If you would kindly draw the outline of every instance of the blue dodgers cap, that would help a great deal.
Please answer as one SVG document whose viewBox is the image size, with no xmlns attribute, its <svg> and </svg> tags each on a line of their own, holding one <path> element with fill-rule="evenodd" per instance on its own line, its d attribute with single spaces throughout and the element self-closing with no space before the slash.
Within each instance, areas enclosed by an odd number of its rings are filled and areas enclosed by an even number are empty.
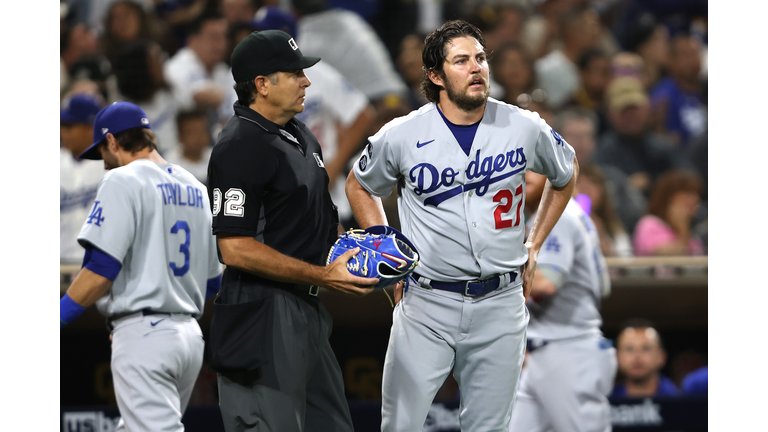
<svg viewBox="0 0 768 432">
<path fill-rule="evenodd" d="M 79 156 L 80 159 L 101 160 L 102 158 L 98 146 L 106 137 L 108 133 L 116 134 L 125 130 L 139 127 L 151 129 L 148 117 L 144 111 L 137 105 L 127 102 L 115 102 L 98 112 L 94 121 L 93 138 L 94 143 Z"/>
<path fill-rule="evenodd" d="M 62 102 L 62 106 L 60 112 L 60 122 L 72 124 L 84 124 L 88 125 L 93 124 L 94 120 L 102 105 L 97 97 L 89 94 L 76 94 L 68 97 Z"/>
<path fill-rule="evenodd" d="M 277 6 L 263 6 L 256 12 L 253 23 L 257 31 L 272 30 L 281 30 L 289 34 L 291 37 L 296 38 L 297 34 L 297 18 L 290 12 L 284 10 Z"/>
</svg>

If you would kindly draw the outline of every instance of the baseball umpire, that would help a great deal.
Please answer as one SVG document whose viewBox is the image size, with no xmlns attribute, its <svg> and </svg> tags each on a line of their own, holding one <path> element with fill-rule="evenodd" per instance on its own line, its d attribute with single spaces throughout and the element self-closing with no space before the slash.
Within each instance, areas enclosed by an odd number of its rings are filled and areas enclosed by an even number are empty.
<svg viewBox="0 0 768 432">
<path fill-rule="evenodd" d="M 368 294 L 379 279 L 354 276 L 347 271 L 346 263 L 359 252 L 359 248 L 352 249 L 325 267 L 328 251 L 340 232 L 337 213 L 328 191 L 328 179 L 319 142 L 304 124 L 293 117 L 304 109 L 305 89 L 311 84 L 303 71 L 321 59 L 303 56 L 293 38 L 278 29 L 251 33 L 237 45 L 232 54 L 232 68 L 238 100 L 234 106 L 235 114 L 225 125 L 212 152 L 208 175 L 213 213 L 213 232 L 217 237 L 221 262 L 226 264 L 220 292 L 215 301 L 211 326 L 211 366 L 218 374 L 220 408 L 226 431 L 294 432 L 307 431 L 352 431 L 351 417 L 344 393 L 341 370 L 329 343 L 332 323 L 330 314 L 317 297 L 319 286 L 354 295 Z"/>
<path fill-rule="evenodd" d="M 477 28 L 463 21 L 448 21 L 426 38 L 422 57 L 426 72 L 422 87 L 431 103 L 384 126 L 370 141 L 347 180 L 346 191 L 356 218 L 363 227 L 387 224 L 380 199 L 398 186 L 398 206 L 402 232 L 418 249 L 421 264 L 395 309 L 383 374 L 382 431 L 421 432 L 434 396 L 452 369 L 461 391 L 460 423 L 463 430 L 489 432 L 507 430 L 524 355 L 528 315 L 525 303 L 536 267 L 538 251 L 569 201 L 578 171 L 573 149 L 536 114 L 489 98 L 489 71 L 484 39 Z M 527 169 L 547 175 L 549 180 L 529 239 L 524 245 L 525 227 L 521 210 L 524 200 L 524 176 Z"/>
<path fill-rule="evenodd" d="M 107 318 L 113 337 L 111 365 L 116 397 L 121 416 L 116 431 L 184 431 L 181 420 L 202 365 L 204 344 L 200 327 L 196 319 L 202 316 L 206 294 L 218 291 L 222 269 L 216 255 L 215 238 L 210 234 L 211 215 L 205 187 L 193 175 L 176 165 L 165 162 L 156 151 L 156 141 L 147 117 L 142 108 L 127 102 L 119 102 L 102 109 L 96 116 L 94 124 L 94 143 L 80 155 L 81 159 L 104 160 L 105 167 L 110 169 L 101 182 L 91 211 L 78 237 L 78 241 L 86 250 L 82 268 L 60 303 L 61 328 L 76 318 L 93 302 Z"/>
</svg>

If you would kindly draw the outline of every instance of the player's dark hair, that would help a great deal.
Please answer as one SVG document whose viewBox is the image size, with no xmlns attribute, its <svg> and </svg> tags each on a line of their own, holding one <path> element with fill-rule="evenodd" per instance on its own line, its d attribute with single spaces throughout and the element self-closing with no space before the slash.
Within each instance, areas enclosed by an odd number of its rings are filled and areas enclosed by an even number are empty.
<svg viewBox="0 0 768 432">
<path fill-rule="evenodd" d="M 208 116 L 207 112 L 201 109 L 194 109 L 190 110 L 182 111 L 177 114 L 176 120 L 177 128 L 180 130 L 184 122 L 188 120 L 195 119 L 203 119 L 208 121 Z"/>
<path fill-rule="evenodd" d="M 648 203 L 648 213 L 661 219 L 671 226 L 668 216 L 668 207 L 674 195 L 679 192 L 689 192 L 701 194 L 702 186 L 701 178 L 695 172 L 682 169 L 673 169 L 662 174 L 656 181 L 653 187 Z"/>
<path fill-rule="evenodd" d="M 251 105 L 255 101 L 257 92 L 254 79 L 237 83 L 233 87 L 238 97 L 238 101 L 241 105 L 246 107 Z M 275 72 L 266 76 L 274 86 L 278 81 L 278 72 Z"/>
<path fill-rule="evenodd" d="M 596 48 L 590 48 L 583 51 L 579 56 L 577 60 L 577 65 L 579 70 L 582 71 L 588 69 L 592 62 L 597 59 L 603 58 L 610 59 L 610 58 L 603 50 Z"/>
<path fill-rule="evenodd" d="M 308 15 L 324 11 L 329 8 L 326 0 L 293 0 L 292 5 L 298 16 Z"/>
<path fill-rule="evenodd" d="M 120 94 L 133 101 L 141 102 L 150 100 L 161 87 L 163 87 L 163 83 L 157 83 L 150 71 L 149 54 L 150 43 L 143 41 L 126 44 L 114 62 L 114 70 L 118 88 Z"/>
<path fill-rule="evenodd" d="M 627 329 L 633 329 L 652 328 L 657 334 L 657 339 L 660 347 L 663 351 L 664 347 L 663 342 L 661 336 L 655 328 L 653 322 L 647 319 L 643 318 L 630 318 L 622 323 L 619 328 L 617 335 L 620 335 Z M 617 337 L 617 346 L 618 344 L 618 336 Z"/>
<path fill-rule="evenodd" d="M 115 138 L 120 146 L 126 151 L 131 153 L 135 153 L 149 147 L 150 150 L 157 150 L 156 136 L 151 130 L 141 127 L 134 127 L 114 134 Z"/>
<path fill-rule="evenodd" d="M 455 38 L 467 36 L 475 38 L 482 46 L 485 51 L 486 43 L 479 29 L 473 25 L 463 20 L 453 20 L 445 23 L 426 37 L 422 54 L 423 68 L 424 73 L 421 88 L 426 98 L 431 102 L 439 102 L 439 91 L 444 88 L 435 84 L 429 79 L 429 72 L 433 71 L 443 78 L 445 78 L 444 67 L 445 58 L 447 54 L 447 44 Z"/>
<path fill-rule="evenodd" d="M 223 18 L 221 14 L 214 10 L 208 9 L 199 16 L 193 20 L 186 26 L 187 36 L 197 35 L 201 32 L 203 27 L 206 22 L 214 20 L 219 20 Z"/>
</svg>

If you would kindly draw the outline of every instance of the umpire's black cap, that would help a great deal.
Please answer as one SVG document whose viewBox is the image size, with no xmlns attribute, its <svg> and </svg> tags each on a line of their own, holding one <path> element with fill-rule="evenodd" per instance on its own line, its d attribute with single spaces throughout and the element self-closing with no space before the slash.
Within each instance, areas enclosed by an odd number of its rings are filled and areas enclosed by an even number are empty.
<svg viewBox="0 0 768 432">
<path fill-rule="evenodd" d="M 302 69 L 310 67 L 320 61 L 320 57 L 311 57 L 303 55 L 292 37 L 286 32 L 279 30 L 266 30 L 252 33 L 243 39 L 235 48 L 231 58 L 232 72 L 235 82 L 242 82 L 251 80 L 260 75 L 267 75 L 275 72 Z"/>
</svg>

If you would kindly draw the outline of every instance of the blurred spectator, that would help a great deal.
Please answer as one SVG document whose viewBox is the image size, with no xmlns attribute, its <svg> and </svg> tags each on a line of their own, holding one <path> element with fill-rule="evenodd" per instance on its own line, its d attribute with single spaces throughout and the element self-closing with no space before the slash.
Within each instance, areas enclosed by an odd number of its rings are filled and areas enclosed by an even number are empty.
<svg viewBox="0 0 768 432">
<path fill-rule="evenodd" d="M 613 389 L 612 396 L 633 397 L 674 396 L 678 394 L 678 389 L 670 379 L 660 373 L 666 362 L 666 357 L 661 338 L 650 322 L 638 319 L 633 319 L 624 324 L 617 338 L 617 356 L 619 372 L 624 378 Z"/>
<path fill-rule="evenodd" d="M 635 254 L 639 256 L 658 256 L 703 255 L 704 251 L 701 241 L 693 236 L 691 232 L 692 223 L 700 205 L 701 179 L 693 172 L 676 169 L 664 173 L 656 182 L 649 200 L 648 214 L 639 220 L 634 233 L 634 246 Z"/>
<path fill-rule="evenodd" d="M 613 165 L 628 175 L 630 184 L 647 195 L 655 179 L 662 173 L 674 168 L 689 166 L 680 150 L 676 148 L 663 136 L 653 133 L 650 129 L 650 115 L 649 98 L 642 84 L 638 79 L 630 77 L 621 77 L 613 79 L 607 90 L 607 105 L 610 128 L 598 141 L 598 150 L 595 154 L 595 161 L 601 165 Z"/>
<path fill-rule="evenodd" d="M 114 101 L 116 96 L 116 85 L 110 62 L 103 56 L 99 54 L 95 54 L 82 57 L 76 62 L 72 66 L 69 71 L 69 75 L 72 82 L 72 88 L 69 89 L 69 93 L 74 93 L 73 89 L 77 86 L 81 85 L 83 81 L 87 81 L 86 86 L 96 85 L 97 91 L 101 98 L 109 102 Z"/>
<path fill-rule="evenodd" d="M 281 30 L 289 34 L 296 40 L 298 33 L 298 28 L 297 17 L 292 12 L 286 11 L 277 6 L 264 6 L 259 8 L 252 20 L 252 24 L 256 30 L 261 30 L 274 29 Z"/>
<path fill-rule="evenodd" d="M 579 194 L 586 194 L 591 200 L 591 210 L 589 214 L 594 223 L 599 235 L 603 255 L 608 257 L 612 256 L 629 257 L 633 256 L 631 240 L 616 212 L 612 198 L 608 191 L 607 182 L 600 169 L 596 164 L 583 165 L 580 170 L 576 188 Z"/>
<path fill-rule="evenodd" d="M 224 61 L 224 57 L 228 51 L 227 40 L 227 22 L 217 14 L 205 14 L 191 24 L 187 41 L 187 46 L 181 49 L 165 63 L 164 69 L 165 77 L 180 108 L 184 110 L 199 109 L 209 110 L 212 132 L 217 133 L 223 123 L 233 115 L 233 105 L 237 95 L 233 89 L 234 81 L 230 69 Z"/>
<path fill-rule="evenodd" d="M 604 104 L 605 96 L 605 92 L 611 79 L 611 61 L 608 55 L 601 50 L 597 49 L 586 49 L 579 57 L 577 63 L 579 71 L 579 77 L 580 85 L 574 92 L 571 99 L 565 106 L 579 106 L 591 110 L 597 115 L 598 121 L 598 125 L 597 134 L 600 135 L 606 131 L 608 127 L 608 123 Z"/>
<path fill-rule="evenodd" d="M 62 264 L 81 264 L 85 250 L 77 243 L 77 237 L 92 208 L 100 182 L 105 172 L 104 165 L 101 161 L 81 160 L 76 158 L 93 143 L 93 122 L 102 105 L 100 98 L 93 95 L 75 94 L 65 98 L 60 111 L 60 133 L 62 147 L 60 149 L 60 259 Z"/>
<path fill-rule="evenodd" d="M 611 74 L 612 78 L 621 77 L 633 77 L 642 81 L 644 72 L 644 62 L 641 56 L 633 52 L 623 51 L 613 56 L 611 60 Z"/>
<path fill-rule="evenodd" d="M 176 123 L 178 138 L 178 144 L 162 155 L 168 162 L 176 164 L 187 170 L 201 182 L 207 185 L 207 171 L 212 149 L 212 141 L 208 119 L 206 112 L 201 110 L 181 111 L 176 118 Z"/>
<path fill-rule="evenodd" d="M 96 54 L 98 50 L 98 42 L 95 34 L 83 24 L 77 24 L 71 27 L 65 26 L 60 35 L 60 57 L 64 64 L 68 72 L 74 64 L 83 57 Z"/>
<path fill-rule="evenodd" d="M 293 0 L 294 13 L 299 17 L 297 42 L 305 55 L 317 56 L 340 72 L 353 86 L 363 92 L 372 103 L 390 94 L 405 96 L 407 87 L 396 71 L 388 51 L 371 26 L 358 15 L 350 11 L 339 9 L 328 9 L 326 0 Z"/>
<path fill-rule="evenodd" d="M 511 43 L 517 43 L 521 40 L 522 25 L 526 16 L 526 12 L 520 4 L 512 2 L 486 2 L 478 6 L 465 19 L 480 29 L 486 42 L 486 48 L 488 52 L 495 55 L 496 51 L 502 46 Z M 495 5 L 488 3 L 496 3 Z"/>
<path fill-rule="evenodd" d="M 593 158 L 596 150 L 596 139 L 597 117 L 594 113 L 586 109 L 577 107 L 565 110 L 556 117 L 554 123 L 550 123 L 574 149 L 580 166 L 586 166 L 594 164 Z M 644 213 L 647 205 L 645 197 L 642 192 L 631 186 L 627 175 L 618 168 L 608 165 L 600 165 L 599 170 L 606 180 L 604 185 L 605 193 L 613 203 L 612 210 L 617 213 L 622 225 L 628 233 L 632 232 L 637 222 Z M 612 211 L 606 208 L 606 212 Z"/>
<path fill-rule="evenodd" d="M 699 42 L 691 36 L 682 34 L 674 37 L 671 44 L 671 52 L 668 63 L 669 77 L 661 80 L 651 93 L 653 110 L 657 118 L 657 131 L 670 135 L 675 143 L 682 146 L 687 146 L 689 140 L 705 133 L 707 126 L 707 113 L 704 103 L 702 92 L 702 84 L 700 80 L 701 60 L 699 52 L 700 46 Z"/>
<path fill-rule="evenodd" d="M 579 85 L 579 72 L 576 63 L 585 50 L 598 47 L 601 28 L 597 14 L 593 9 L 586 7 L 574 7 L 563 18 L 563 48 L 553 51 L 536 61 L 535 67 L 537 82 L 547 94 L 550 106 L 554 109 L 558 109 L 568 100 Z"/>
<path fill-rule="evenodd" d="M 708 183 L 708 134 L 706 131 L 698 137 L 693 139 L 688 146 L 686 152 L 688 159 L 697 173 L 703 181 L 702 192 L 702 198 L 706 201 L 707 197 Z"/>
<path fill-rule="evenodd" d="M 329 187 L 334 204 L 338 207 L 339 218 L 344 227 L 348 227 L 353 219 L 352 211 L 346 197 L 345 188 L 346 178 L 350 168 L 349 164 L 351 160 L 364 144 L 375 116 L 375 110 L 362 92 L 353 87 L 337 70 L 322 61 L 304 72 L 313 84 L 306 89 L 305 110 L 295 117 L 305 123 L 313 133 L 322 147 L 324 163 L 329 177 Z"/>
<path fill-rule="evenodd" d="M 568 0 L 544 0 L 529 3 L 536 5 L 535 13 L 526 20 L 523 25 L 521 41 L 534 60 L 538 59 L 546 55 L 552 51 L 562 48 L 562 34 L 563 28 L 561 24 L 563 17 L 568 11 L 572 3 Z"/>
<path fill-rule="evenodd" d="M 684 394 L 708 394 L 708 366 L 704 366 L 692 372 L 684 378 L 681 385 L 681 389 Z"/>
<path fill-rule="evenodd" d="M 258 0 L 220 0 L 221 13 L 226 21 L 231 25 L 240 22 L 252 21 L 259 7 L 260 1 Z"/>
<path fill-rule="evenodd" d="M 490 65 L 492 75 L 502 90 L 500 100 L 512 104 L 518 104 L 518 99 L 521 94 L 531 94 L 534 89 L 534 76 L 533 63 L 528 54 L 520 44 L 516 43 L 507 43 L 498 48 L 489 59 Z"/>
<path fill-rule="evenodd" d="M 626 39 L 625 48 L 627 51 L 634 52 L 640 55 L 643 61 L 643 74 L 642 81 L 646 89 L 652 89 L 663 75 L 670 54 L 669 41 L 669 30 L 663 25 L 658 23 L 652 15 L 648 14 L 643 14 L 638 19 L 633 26 L 630 27 Z"/>
<path fill-rule="evenodd" d="M 251 33 L 258 30 L 254 21 L 244 21 L 231 24 L 228 27 L 227 33 L 228 47 L 227 53 L 225 56 L 225 63 L 231 67 L 231 57 L 235 47 L 236 47 L 239 42 Z"/>
<path fill-rule="evenodd" d="M 421 91 L 421 85 L 423 74 L 422 52 L 425 38 L 419 35 L 412 34 L 405 37 L 401 42 L 398 55 L 396 59 L 396 63 L 398 70 L 408 87 L 408 105 L 413 110 L 417 109 L 429 102 Z"/>
<path fill-rule="evenodd" d="M 165 157 L 167 152 L 174 148 L 177 142 L 177 130 L 175 122 L 175 117 L 178 109 L 177 103 L 165 81 L 163 70 L 163 63 L 167 57 L 157 43 L 138 41 L 124 46 L 122 52 L 117 55 L 114 64 L 118 90 L 120 95 L 119 99 L 134 103 L 143 109 L 149 119 L 152 129 L 156 136 L 158 152 Z"/>
<path fill-rule="evenodd" d="M 153 21 L 140 4 L 134 0 L 120 0 L 112 3 L 107 12 L 105 31 L 101 38 L 101 50 L 110 62 L 114 62 L 116 58 L 122 51 L 125 45 L 137 41 L 153 41 L 160 42 L 162 38 L 159 22 Z"/>
<path fill-rule="evenodd" d="M 547 102 L 547 94 L 541 89 L 534 89 L 530 94 L 526 93 L 520 94 L 514 104 L 519 107 L 536 113 L 549 124 L 553 124 L 555 117 L 554 111 L 552 110 Z"/>
<path fill-rule="evenodd" d="M 349 83 L 344 76 L 323 60 L 304 71 L 312 84 L 306 88 L 305 109 L 295 117 L 307 125 L 321 145 L 325 167 L 329 177 L 329 187 L 334 204 L 338 207 L 339 217 L 343 227 L 349 227 L 353 219 L 352 211 L 346 197 L 345 188 L 346 177 L 349 171 L 348 165 L 353 155 L 361 149 L 370 131 L 370 127 L 375 117 L 375 111 L 364 94 Z M 295 20 L 291 14 L 280 10 L 275 7 L 260 8 L 254 24 L 259 30 L 278 29 L 285 31 L 295 38 Z"/>
</svg>

